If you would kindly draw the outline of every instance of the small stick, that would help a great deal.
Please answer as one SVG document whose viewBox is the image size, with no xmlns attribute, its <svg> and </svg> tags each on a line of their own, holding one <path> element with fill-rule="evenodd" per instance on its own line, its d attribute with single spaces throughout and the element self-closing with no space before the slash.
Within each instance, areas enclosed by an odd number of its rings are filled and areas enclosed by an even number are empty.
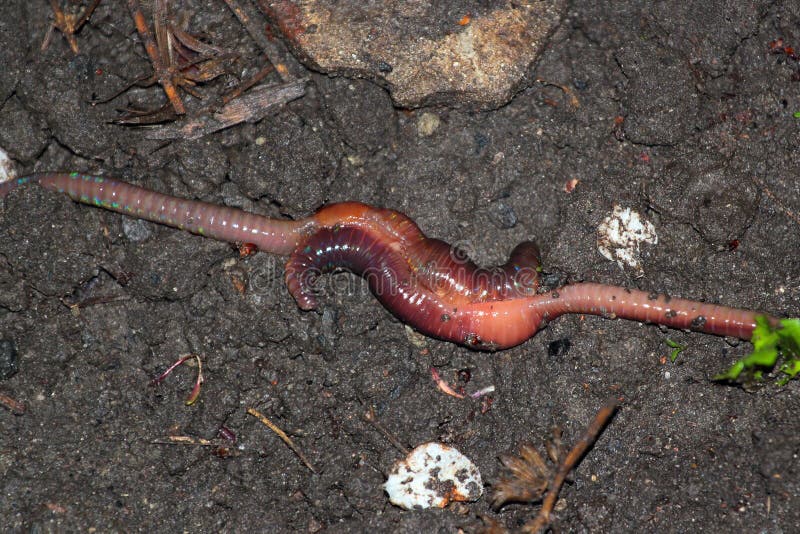
<svg viewBox="0 0 800 534">
<path fill-rule="evenodd" d="M 86 298 L 77 302 L 71 302 L 69 297 L 62 297 L 60 300 L 64 305 L 75 313 L 79 309 L 97 305 L 116 303 L 129 300 L 130 297 L 123 295 L 113 296 L 107 295 L 109 296 L 99 296 Z"/>
<path fill-rule="evenodd" d="M 379 431 L 383 434 L 386 439 L 397 449 L 402 453 L 406 455 L 410 454 L 410 450 L 406 447 L 378 421 L 374 410 L 371 406 L 364 416 L 364 419 L 375 427 Z"/>
<path fill-rule="evenodd" d="M 162 61 L 158 48 L 154 40 L 137 0 L 128 0 L 128 5 L 134 20 L 136 28 L 142 40 L 144 46 L 150 59 L 156 76 L 163 88 L 173 108 L 177 114 L 185 114 L 186 110 L 180 98 L 168 72 Z"/>
<path fill-rule="evenodd" d="M 275 69 L 283 82 L 287 82 L 300 78 L 302 73 L 300 67 L 293 60 L 294 58 L 288 54 L 281 53 L 281 49 L 278 44 L 269 40 L 265 34 L 263 29 L 263 25 L 255 22 L 251 7 L 246 7 L 236 0 L 224 0 L 227 5 L 239 20 L 256 43 L 264 52 L 269 60 L 275 67 Z"/>
<path fill-rule="evenodd" d="M 54 21 L 51 28 L 42 44 L 42 50 L 46 49 L 50 42 L 50 38 L 52 34 L 52 28 L 56 28 L 61 31 L 68 43 L 73 53 L 78 54 L 79 52 L 77 41 L 74 34 L 76 30 L 73 26 L 69 18 L 61 8 L 57 0 L 49 0 L 54 14 Z"/>
<path fill-rule="evenodd" d="M 221 99 L 223 104 L 224 105 L 240 95 L 266 78 L 268 74 L 274 70 L 273 66 L 270 64 L 261 69 L 250 78 L 244 81 L 223 95 Z"/>
<path fill-rule="evenodd" d="M 151 442 L 154 444 L 171 445 L 186 445 L 209 446 L 214 446 L 218 444 L 203 438 L 194 438 L 190 436 L 169 436 L 164 439 L 157 439 Z"/>
<path fill-rule="evenodd" d="M 92 4 L 85 9 L 82 14 L 75 23 L 74 27 L 76 32 L 86 23 L 93 13 L 99 4 L 101 0 L 94 0 Z"/>
<path fill-rule="evenodd" d="M 575 468 L 584 455 L 597 439 L 605 426 L 616 411 L 620 401 L 612 397 L 602 406 L 579 440 L 561 463 L 555 475 L 549 484 L 547 492 L 542 502 L 542 507 L 537 517 L 523 525 L 523 531 L 532 533 L 541 532 L 551 524 L 550 515 L 555 505 L 561 488 L 571 470 Z"/>
<path fill-rule="evenodd" d="M 309 470 L 316 474 L 318 472 L 286 433 L 257 410 L 253 408 L 248 408 L 247 413 L 259 419 L 262 423 L 279 436 L 282 441 L 292 450 Z"/>
</svg>

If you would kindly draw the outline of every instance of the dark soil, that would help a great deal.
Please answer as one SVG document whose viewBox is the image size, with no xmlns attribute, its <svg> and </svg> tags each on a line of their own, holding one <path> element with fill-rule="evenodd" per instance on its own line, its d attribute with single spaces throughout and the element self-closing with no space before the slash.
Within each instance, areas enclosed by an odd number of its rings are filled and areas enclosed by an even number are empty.
<svg viewBox="0 0 800 534">
<path fill-rule="evenodd" d="M 559 424 L 571 444 L 610 394 L 625 398 L 625 404 L 563 490 L 555 525 L 565 531 L 796 531 L 800 522 L 800 382 L 777 388 L 770 379 L 752 392 L 710 379 L 751 348 L 715 337 L 592 317 L 565 316 L 519 347 L 491 355 L 412 334 L 377 303 L 360 280 L 344 273 L 328 278 L 320 313 L 301 313 L 282 285 L 282 259 L 262 253 L 242 259 L 232 246 L 81 205 L 38 188 L 25 188 L 5 199 L 0 226 L 0 326 L 5 378 L 0 392 L 26 404 L 22 416 L 0 408 L 0 521 L 9 531 L 342 531 L 451 532 L 480 529 L 482 514 L 515 528 L 538 508 L 514 504 L 494 514 L 487 499 L 453 509 L 408 513 L 389 504 L 380 484 L 400 453 L 363 416 L 372 407 L 382 425 L 409 447 L 434 439 L 449 443 L 473 459 L 489 484 L 502 474 L 497 457 L 530 440 L 538 445 Z M 533 238 L 541 244 L 546 271 L 573 280 L 603 281 L 792 316 L 800 315 L 800 152 L 797 148 L 800 89 L 798 60 L 769 50 L 774 38 L 800 49 L 800 2 L 613 1 L 572 6 L 531 77 L 570 87 L 581 104 L 576 109 L 559 87 L 532 82 L 507 105 L 493 112 L 395 109 L 386 91 L 369 82 L 312 74 L 306 95 L 269 118 L 192 141 L 147 141 L 144 130 L 110 124 L 124 106 L 158 107 L 165 101 L 160 88 L 134 89 L 107 104 L 90 105 L 151 70 L 124 3 L 105 0 L 78 37 L 81 53 L 75 56 L 58 33 L 44 53 L 39 49 L 51 17 L 48 2 L 0 2 L 0 146 L 14 158 L 22 174 L 35 170 L 97 171 L 177 195 L 242 207 L 273 216 L 303 217 L 327 202 L 349 199 L 395 208 L 413 217 L 428 234 L 467 246 L 480 263 L 498 263 L 521 240 Z M 643 278 L 598 254 L 595 229 L 616 203 L 634 209 L 655 223 L 660 243 L 643 248 Z M 235 73 L 259 69 L 262 55 L 223 3 L 197 0 L 179 7 L 192 14 L 190 28 L 243 55 Z M 444 396 L 430 380 L 430 366 L 455 383 L 458 370 L 470 369 L 468 391 L 495 384 L 492 407 Z M 183 366 L 156 388 L 149 381 L 189 351 L 202 355 L 206 381 L 196 405 L 184 406 L 196 370 Z M 269 430 L 245 411 L 255 406 L 290 434 L 318 470 L 315 475 Z M 216 447 L 158 444 L 172 434 L 215 440 Z M 427 138 L 417 132 L 423 112 L 437 114 L 441 125 Z M 213 95 L 236 82 L 228 76 L 199 89 Z M 689 347 L 670 364 L 667 338 Z M 235 446 L 216 437 L 222 425 L 237 435 Z M 580 180 L 570 194 L 564 184 Z"/>
</svg>

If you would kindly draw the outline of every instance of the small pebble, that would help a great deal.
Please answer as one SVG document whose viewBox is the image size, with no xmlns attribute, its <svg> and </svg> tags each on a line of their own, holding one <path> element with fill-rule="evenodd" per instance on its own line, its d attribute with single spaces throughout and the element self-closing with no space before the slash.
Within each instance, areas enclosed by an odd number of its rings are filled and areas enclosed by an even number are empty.
<svg viewBox="0 0 800 534">
<path fill-rule="evenodd" d="M 480 473 L 477 468 L 469 459 L 454 448 L 440 443 L 430 442 L 419 446 L 409 453 L 407 457 L 395 463 L 384 486 L 391 503 L 406 510 L 421 509 L 436 507 L 443 508 L 453 501 L 473 502 L 479 499 L 483 492 L 483 485 Z"/>
<path fill-rule="evenodd" d="M 501 201 L 499 201 L 492 204 L 492 208 L 490 212 L 490 216 L 495 225 L 502 229 L 510 229 L 515 227 L 518 221 L 514 208 Z"/>
<path fill-rule="evenodd" d="M 150 224 L 146 221 L 138 219 L 134 219 L 129 217 L 124 217 L 122 220 L 123 232 L 127 239 L 136 243 L 144 241 L 151 237 L 152 233 Z"/>
<path fill-rule="evenodd" d="M 429 112 L 423 112 L 420 116 L 417 122 L 417 132 L 420 137 L 428 137 L 434 134 L 436 130 L 440 127 L 441 121 L 437 115 Z"/>
</svg>

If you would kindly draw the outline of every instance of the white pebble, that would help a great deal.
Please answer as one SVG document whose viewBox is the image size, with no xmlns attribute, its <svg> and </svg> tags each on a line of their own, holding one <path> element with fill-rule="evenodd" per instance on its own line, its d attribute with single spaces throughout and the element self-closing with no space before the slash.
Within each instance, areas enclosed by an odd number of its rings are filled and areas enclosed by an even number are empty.
<svg viewBox="0 0 800 534">
<path fill-rule="evenodd" d="M 18 176 L 14 168 L 13 162 L 6 152 L 0 146 L 0 183 L 14 179 Z"/>
<path fill-rule="evenodd" d="M 658 240 L 654 225 L 641 217 L 639 213 L 629 208 L 624 208 L 618 205 L 614 205 L 613 212 L 604 219 L 600 224 L 597 231 L 597 244 L 598 250 L 603 256 L 612 261 L 616 261 L 622 267 L 627 266 L 634 269 L 639 275 L 643 274 L 639 253 L 641 243 L 657 244 Z"/>
<path fill-rule="evenodd" d="M 453 501 L 476 501 L 482 496 L 483 486 L 479 470 L 469 459 L 454 448 L 440 443 L 430 442 L 418 446 L 405 458 L 396 462 L 384 486 L 392 504 L 408 510 L 436 507 L 443 508 Z"/>
<path fill-rule="evenodd" d="M 428 112 L 424 112 L 419 117 L 417 123 L 417 132 L 420 137 L 428 137 L 434 134 L 441 124 L 440 118 L 435 114 Z"/>
</svg>

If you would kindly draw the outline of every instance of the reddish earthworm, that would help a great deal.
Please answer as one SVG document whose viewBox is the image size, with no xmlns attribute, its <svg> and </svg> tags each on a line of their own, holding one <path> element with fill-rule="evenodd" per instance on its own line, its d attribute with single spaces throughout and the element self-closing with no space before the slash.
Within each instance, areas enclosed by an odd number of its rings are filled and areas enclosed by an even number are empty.
<svg viewBox="0 0 800 534">
<path fill-rule="evenodd" d="M 162 194 L 110 178 L 74 173 L 43 173 L 0 183 L 0 199 L 17 186 L 35 182 L 45 188 L 65 193 L 78 202 L 93 205 L 224 241 L 253 243 L 264 252 L 290 256 L 284 273 L 288 289 L 303 310 L 317 308 L 314 282 L 319 275 L 337 269 L 347 269 L 364 277 L 375 296 L 398 319 L 427 335 L 481 350 L 498 350 L 518 345 L 534 335 L 546 322 L 566 313 L 601 315 L 608 318 L 621 318 L 749 340 L 754 329 L 757 312 L 698 302 L 596 283 L 576 283 L 550 291 L 540 289 L 538 252 L 531 242 L 523 242 L 514 249 L 508 262 L 495 268 L 479 268 L 460 251 L 442 241 L 426 237 L 413 220 L 399 212 L 355 202 L 337 203 L 322 208 L 310 217 L 294 221 L 273 219 L 236 209 Z"/>
</svg>

